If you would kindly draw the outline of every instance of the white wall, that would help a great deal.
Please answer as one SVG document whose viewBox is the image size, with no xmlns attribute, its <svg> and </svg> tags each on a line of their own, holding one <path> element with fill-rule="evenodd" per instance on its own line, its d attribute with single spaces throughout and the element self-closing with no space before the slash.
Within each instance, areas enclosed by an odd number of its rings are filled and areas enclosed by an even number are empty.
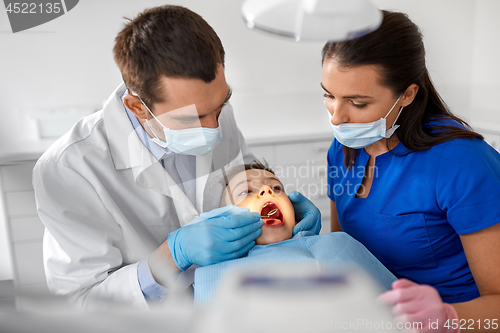
<svg viewBox="0 0 500 333">
<path fill-rule="evenodd" d="M 472 71 L 471 112 L 470 117 L 475 119 L 477 122 L 496 125 L 500 123 L 500 104 L 497 99 L 500 88 L 500 21 L 498 17 L 500 13 L 500 1 L 496 0 L 476 0 L 475 23 L 474 37 L 472 47 L 473 54 Z"/>
<path fill-rule="evenodd" d="M 380 8 L 401 11 L 407 13 L 412 21 L 418 25 L 423 33 L 426 50 L 426 61 L 432 79 L 436 87 L 454 113 L 465 117 L 469 117 L 470 103 L 470 94 L 472 75 L 472 67 L 473 51 L 471 45 L 473 44 L 475 17 L 475 0 L 429 0 L 409 1 L 387 0 L 372 0 Z"/>
</svg>

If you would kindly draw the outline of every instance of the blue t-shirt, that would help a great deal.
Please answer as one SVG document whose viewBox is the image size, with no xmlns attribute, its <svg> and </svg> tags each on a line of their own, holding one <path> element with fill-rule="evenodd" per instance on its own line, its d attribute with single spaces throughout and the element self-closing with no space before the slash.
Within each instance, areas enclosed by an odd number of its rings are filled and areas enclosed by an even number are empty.
<svg viewBox="0 0 500 333">
<path fill-rule="evenodd" d="M 356 164 L 349 170 L 345 167 L 342 145 L 335 139 L 328 152 L 328 193 L 331 200 L 335 201 L 340 225 L 342 229 L 360 242 L 399 278 L 404 277 L 420 284 L 429 284 L 436 288 L 445 302 L 451 303 L 468 301 L 480 296 L 467 261 L 459 236 L 484 229 L 500 222 L 500 154 L 481 139 L 455 139 L 422 151 L 410 152 L 401 142 L 392 150 L 376 157 L 373 181 L 367 198 L 356 198 L 355 194 L 362 182 L 365 167 L 370 157 L 364 149 L 357 150 Z"/>
</svg>

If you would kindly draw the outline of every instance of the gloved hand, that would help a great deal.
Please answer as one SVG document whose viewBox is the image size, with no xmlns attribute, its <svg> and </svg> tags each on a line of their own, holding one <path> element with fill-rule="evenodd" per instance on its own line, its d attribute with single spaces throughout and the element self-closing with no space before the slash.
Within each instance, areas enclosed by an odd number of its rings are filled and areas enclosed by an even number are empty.
<svg viewBox="0 0 500 333">
<path fill-rule="evenodd" d="M 295 226 L 293 230 L 293 235 L 294 235 L 301 231 L 311 231 L 318 235 L 321 229 L 321 214 L 318 208 L 308 199 L 300 193 L 296 191 L 290 192 L 289 199 L 291 200 L 295 213 L 296 221 L 299 221 Z"/>
<path fill-rule="evenodd" d="M 440 333 L 451 333 L 460 332 L 458 315 L 455 309 L 449 303 L 443 303 L 439 294 L 435 288 L 431 286 L 418 284 L 406 279 L 400 279 L 392 283 L 393 289 L 379 296 L 378 300 L 385 304 L 392 305 L 392 312 L 395 317 L 394 320 L 398 322 L 408 322 L 413 324 L 417 322 L 422 323 L 422 329 L 417 331 L 419 332 Z M 407 329 L 402 332 L 417 332 L 416 330 Z M 447 323 L 447 327 L 443 326 Z"/>
<path fill-rule="evenodd" d="M 181 270 L 186 270 L 190 265 L 195 264 L 201 266 L 205 266 L 228 260 L 239 258 L 250 250 L 255 244 L 255 239 L 262 234 L 261 228 L 263 224 L 259 213 L 251 212 L 247 208 L 245 212 L 238 211 L 236 215 L 217 215 L 193 224 L 186 225 L 168 235 L 168 243 L 169 249 L 176 264 Z"/>
</svg>

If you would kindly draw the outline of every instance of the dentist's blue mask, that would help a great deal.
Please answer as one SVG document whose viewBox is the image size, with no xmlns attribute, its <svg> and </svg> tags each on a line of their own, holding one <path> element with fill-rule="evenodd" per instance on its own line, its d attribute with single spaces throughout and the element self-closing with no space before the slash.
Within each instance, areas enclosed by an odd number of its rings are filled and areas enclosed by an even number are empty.
<svg viewBox="0 0 500 333">
<path fill-rule="evenodd" d="M 155 144 L 179 154 L 198 156 L 203 156 L 212 151 L 221 140 L 222 138 L 222 131 L 220 125 L 216 128 L 196 127 L 178 130 L 174 130 L 166 127 L 161 123 L 142 100 L 139 96 L 137 96 L 156 121 L 162 126 L 166 141 L 160 140 L 151 127 L 147 119 L 146 123 L 155 137 L 151 139 Z"/>
<path fill-rule="evenodd" d="M 331 115 L 329 114 L 330 125 L 331 125 L 336 139 L 343 145 L 350 148 L 357 149 L 363 148 L 376 142 L 383 138 L 390 138 L 399 126 L 395 124 L 403 108 L 401 107 L 392 127 L 386 130 L 386 118 L 392 111 L 402 96 L 401 94 L 385 117 L 374 122 L 366 123 L 345 123 L 337 125 L 333 125 L 331 122 Z"/>
</svg>

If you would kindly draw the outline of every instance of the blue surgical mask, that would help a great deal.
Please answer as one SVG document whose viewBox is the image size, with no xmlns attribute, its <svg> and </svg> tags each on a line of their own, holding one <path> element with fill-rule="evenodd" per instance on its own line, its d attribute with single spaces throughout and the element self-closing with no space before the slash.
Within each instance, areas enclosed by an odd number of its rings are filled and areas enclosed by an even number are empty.
<svg viewBox="0 0 500 333">
<path fill-rule="evenodd" d="M 350 148 L 357 149 L 363 148 L 376 142 L 383 138 L 390 138 L 399 126 L 395 124 L 403 108 L 401 107 L 392 127 L 386 130 L 386 118 L 392 111 L 402 96 L 401 94 L 385 117 L 374 122 L 366 123 L 345 123 L 337 125 L 333 125 L 331 122 L 331 114 L 329 113 L 330 124 L 333 130 L 335 138 L 343 145 Z"/>
<path fill-rule="evenodd" d="M 155 137 L 150 140 L 163 148 L 168 149 L 176 153 L 185 155 L 202 156 L 207 154 L 215 148 L 222 138 L 222 131 L 220 125 L 216 128 L 197 127 L 178 130 L 174 130 L 166 127 L 159 121 L 139 96 L 137 96 L 141 101 L 142 103 L 154 118 L 163 128 L 166 142 L 160 139 L 154 132 L 146 119 L 146 123 Z"/>
</svg>

